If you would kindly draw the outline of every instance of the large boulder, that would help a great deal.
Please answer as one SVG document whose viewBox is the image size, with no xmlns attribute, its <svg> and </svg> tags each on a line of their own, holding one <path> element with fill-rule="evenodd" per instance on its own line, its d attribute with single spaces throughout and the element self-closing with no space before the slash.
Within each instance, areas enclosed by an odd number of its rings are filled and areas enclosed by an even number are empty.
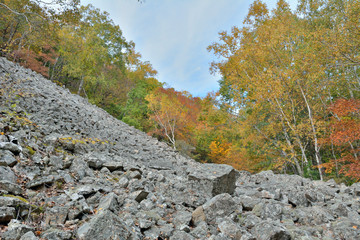
<svg viewBox="0 0 360 240">
<path fill-rule="evenodd" d="M 223 193 L 233 194 L 235 190 L 235 185 L 238 174 L 234 168 L 228 165 L 222 164 L 202 164 L 189 169 L 189 173 L 188 178 L 193 184 L 195 188 L 200 187 L 203 191 L 211 193 L 213 197 L 214 196 Z"/>
</svg>

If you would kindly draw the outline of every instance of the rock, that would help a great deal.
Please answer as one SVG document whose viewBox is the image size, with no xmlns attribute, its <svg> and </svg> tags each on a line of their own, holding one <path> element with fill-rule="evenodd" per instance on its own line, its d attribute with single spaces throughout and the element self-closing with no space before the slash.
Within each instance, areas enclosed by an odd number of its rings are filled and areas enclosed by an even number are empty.
<svg viewBox="0 0 360 240">
<path fill-rule="evenodd" d="M 121 177 L 118 182 L 119 186 L 119 187 L 124 188 L 126 188 L 128 186 L 129 182 L 129 180 L 125 177 Z"/>
<path fill-rule="evenodd" d="M 16 180 L 17 178 L 14 173 L 11 169 L 12 168 L 8 167 L 0 166 L 0 181 L 7 181 L 14 184 L 16 183 Z"/>
<path fill-rule="evenodd" d="M 4 190 L 11 194 L 18 195 L 22 195 L 23 193 L 23 189 L 18 185 L 5 180 L 0 180 L 0 190 Z"/>
<path fill-rule="evenodd" d="M 195 238 L 191 235 L 183 231 L 176 230 L 170 238 L 170 240 L 195 240 Z"/>
<path fill-rule="evenodd" d="M 0 142 L 0 150 L 6 150 L 10 151 L 14 154 L 17 155 L 22 152 L 22 150 L 21 146 L 18 145 L 11 142 Z"/>
<path fill-rule="evenodd" d="M 223 234 L 228 237 L 232 239 L 240 239 L 242 236 L 242 232 L 240 227 L 235 223 L 229 219 L 227 218 L 224 219 L 219 222 L 218 227 Z"/>
<path fill-rule="evenodd" d="M 193 225 L 197 226 L 200 222 L 205 221 L 206 221 L 206 217 L 204 211 L 203 206 L 200 206 L 194 210 L 192 214 L 192 220 L 191 218 Z"/>
<path fill-rule="evenodd" d="M 51 175 L 48 176 L 38 177 L 34 179 L 27 183 L 26 187 L 29 188 L 37 188 L 43 186 L 49 186 L 51 185 L 57 180 L 55 176 Z"/>
<path fill-rule="evenodd" d="M 30 231 L 28 232 L 23 235 L 22 236 L 20 239 L 21 240 L 37 240 L 40 238 L 37 238 L 33 232 Z"/>
<path fill-rule="evenodd" d="M 71 168 L 70 166 L 70 171 L 76 178 L 76 179 L 80 180 L 87 176 L 94 177 L 93 171 L 92 171 L 84 160 L 77 158 L 72 162 Z"/>
<path fill-rule="evenodd" d="M 54 206 L 56 207 L 48 208 L 47 209 L 45 213 L 45 224 L 50 225 L 60 225 L 64 224 L 66 220 L 68 215 L 69 209 L 70 208 L 66 207 Z"/>
<path fill-rule="evenodd" d="M 107 168 L 112 172 L 113 171 L 119 170 L 124 171 L 123 163 L 121 162 L 110 161 L 108 162 L 103 163 L 103 166 Z"/>
<path fill-rule="evenodd" d="M 120 207 L 120 205 L 116 194 L 112 193 L 107 194 L 109 195 L 103 197 L 100 201 L 100 203 L 98 207 L 98 211 L 104 211 L 108 210 L 115 213 L 119 211 Z"/>
<path fill-rule="evenodd" d="M 102 211 L 93 218 L 88 222 L 84 224 L 78 229 L 77 233 L 80 240 L 101 240 L 114 239 L 125 240 L 131 238 L 131 233 L 126 225 L 125 226 L 121 218 L 109 211 Z"/>
<path fill-rule="evenodd" d="M 68 240 L 72 239 L 72 233 L 69 231 L 64 231 L 59 229 L 51 228 L 41 234 L 41 238 L 43 239 L 52 240 Z"/>
<path fill-rule="evenodd" d="M 7 150 L 0 150 L 0 166 L 6 166 L 13 167 L 17 162 L 14 155 L 11 151 Z"/>
<path fill-rule="evenodd" d="M 202 164 L 195 168 L 191 168 L 188 177 L 190 181 L 192 181 L 201 186 L 207 191 L 212 193 L 212 197 L 213 196 L 223 193 L 233 194 L 236 186 L 235 186 L 237 174 L 235 170 L 231 166 L 222 164 Z"/>
<path fill-rule="evenodd" d="M 3 224 L 7 224 L 11 220 L 15 218 L 15 212 L 16 214 L 15 208 L 11 207 L 0 207 L 0 223 Z"/>
<path fill-rule="evenodd" d="M 192 219 L 192 213 L 191 213 L 187 211 L 180 211 L 176 212 L 173 218 L 173 223 L 176 229 L 179 229 L 190 224 L 190 222 Z"/>
<path fill-rule="evenodd" d="M 291 235 L 289 233 L 286 229 L 286 228 L 273 223 L 267 222 L 266 221 L 255 225 L 251 230 L 251 232 L 257 239 L 272 240 L 289 240 L 291 239 Z"/>
<path fill-rule="evenodd" d="M 208 223 L 215 222 L 216 218 L 219 217 L 225 217 L 229 215 L 235 211 L 236 209 L 236 203 L 228 193 L 224 193 L 214 197 L 203 205 L 203 210 L 206 218 L 206 222 Z"/>
<path fill-rule="evenodd" d="M 8 228 L 6 232 L 1 235 L 1 239 L 6 240 L 18 240 L 25 234 L 30 231 L 34 231 L 34 228 L 28 226 L 19 222 L 19 221 L 13 219 L 8 225 Z"/>
<path fill-rule="evenodd" d="M 140 203 L 143 200 L 147 198 L 145 197 L 147 197 L 149 193 L 145 191 L 141 190 L 131 193 L 131 197 L 135 200 Z"/>
<path fill-rule="evenodd" d="M 208 235 L 208 230 L 209 230 L 207 225 L 206 222 L 201 222 L 189 233 L 196 238 L 198 238 L 198 239 Z"/>
</svg>

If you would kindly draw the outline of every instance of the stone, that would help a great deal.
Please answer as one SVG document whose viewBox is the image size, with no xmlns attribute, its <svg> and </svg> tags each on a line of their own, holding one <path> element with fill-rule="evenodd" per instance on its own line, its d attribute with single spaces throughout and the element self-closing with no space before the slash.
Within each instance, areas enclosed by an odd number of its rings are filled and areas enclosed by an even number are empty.
<svg viewBox="0 0 360 240">
<path fill-rule="evenodd" d="M 49 186 L 53 184 L 57 179 L 53 175 L 49 175 L 49 176 L 38 177 L 34 179 L 27 183 L 26 187 L 29 188 L 36 188 L 44 186 Z"/>
<path fill-rule="evenodd" d="M 103 197 L 100 201 L 100 203 L 98 207 L 98 211 L 104 211 L 108 210 L 115 213 L 119 211 L 120 207 L 120 206 L 117 195 L 114 193 L 109 193 L 109 194 Z"/>
<path fill-rule="evenodd" d="M 11 151 L 7 150 L 0 150 L 0 166 L 6 166 L 13 167 L 17 162 L 17 161 L 14 155 Z"/>
<path fill-rule="evenodd" d="M 179 211 L 175 213 L 173 217 L 173 223 L 176 229 L 179 229 L 190 224 L 190 222 L 192 219 L 192 213 L 187 211 Z"/>
<path fill-rule="evenodd" d="M 48 229 L 41 234 L 41 239 L 54 240 L 65 240 L 72 239 L 72 233 L 69 231 L 64 231 L 59 229 L 53 228 L 49 228 L 51 229 Z"/>
<path fill-rule="evenodd" d="M 191 235 L 183 231 L 176 230 L 170 238 L 170 240 L 195 240 L 195 238 Z"/>
<path fill-rule="evenodd" d="M 60 225 L 64 224 L 66 220 L 68 215 L 69 209 L 68 207 L 54 206 L 56 207 L 48 208 L 47 209 L 45 213 L 45 224 L 50 225 Z"/>
<path fill-rule="evenodd" d="M 11 169 L 12 168 L 8 167 L 0 166 L 0 181 L 7 181 L 14 184 L 16 183 L 16 180 L 17 178 L 14 173 Z"/>
<path fill-rule="evenodd" d="M 17 155 L 22 152 L 22 150 L 21 146 L 18 145 L 11 142 L 0 142 L 0 150 L 6 150 L 10 151 L 14 154 Z"/>
<path fill-rule="evenodd" d="M 0 207 L 0 223 L 2 224 L 6 224 L 11 221 L 11 220 L 15 218 L 15 214 L 16 212 L 14 207 Z"/>
<path fill-rule="evenodd" d="M 206 221 L 206 217 L 204 211 L 203 206 L 200 206 L 194 210 L 192 214 L 192 218 L 191 220 L 193 225 L 197 226 L 200 222 L 205 221 Z"/>
<path fill-rule="evenodd" d="M 219 222 L 218 227 L 221 233 L 222 233 L 226 236 L 232 239 L 240 239 L 242 236 L 242 232 L 240 227 L 235 223 L 231 220 L 227 218 L 224 219 Z"/>
<path fill-rule="evenodd" d="M 146 198 L 149 194 L 150 193 L 143 190 L 141 190 L 131 193 L 131 197 L 139 203 L 143 200 L 146 199 Z"/>
<path fill-rule="evenodd" d="M 189 233 L 193 236 L 198 239 L 208 235 L 208 230 L 209 230 L 207 225 L 206 222 L 201 222 Z"/>
<path fill-rule="evenodd" d="M 11 182 L 4 180 L 0 180 L 0 190 L 4 190 L 11 194 L 18 195 L 22 195 L 23 193 L 23 189 L 17 184 L 15 184 Z"/>
<path fill-rule="evenodd" d="M 127 179 L 124 175 L 124 177 L 121 177 L 118 182 L 119 186 L 119 187 L 124 188 L 126 188 L 128 186 L 129 182 L 128 177 Z"/>
<path fill-rule="evenodd" d="M 234 168 L 228 165 L 222 164 L 202 164 L 195 168 L 191 168 L 188 177 L 188 179 L 203 187 L 206 191 L 211 192 L 213 196 L 223 193 L 233 194 L 235 190 L 236 179 L 238 175 Z"/>
<path fill-rule="evenodd" d="M 30 231 L 34 231 L 35 229 L 19 222 L 19 221 L 14 219 L 8 224 L 8 228 L 6 232 L 1 235 L 1 239 L 6 240 L 18 240 L 25 234 Z"/>
<path fill-rule="evenodd" d="M 104 167 L 108 168 L 111 172 L 114 171 L 118 170 L 123 171 L 124 171 L 124 166 L 123 166 L 124 164 L 122 162 L 111 161 L 103 163 L 103 167 Z"/>
<path fill-rule="evenodd" d="M 94 217 L 88 222 L 83 224 L 78 230 L 77 233 L 80 240 L 100 240 L 115 239 L 124 240 L 129 239 L 132 235 L 130 231 L 127 226 L 123 223 L 122 219 L 110 211 L 102 211 Z"/>
<path fill-rule="evenodd" d="M 31 231 L 28 232 L 21 236 L 20 240 L 38 240 L 39 238 L 35 236 L 35 234 Z"/>
<path fill-rule="evenodd" d="M 280 226 L 278 225 L 274 225 L 274 223 L 266 222 L 266 221 L 255 225 L 251 230 L 251 232 L 257 239 L 272 240 L 291 240 L 291 236 L 285 227 Z"/>
<path fill-rule="evenodd" d="M 333 181 L 313 181 L 296 175 L 276 174 L 270 170 L 254 174 L 244 171 L 237 171 L 228 165 L 202 164 L 180 154 L 167 145 L 114 118 L 98 107 L 37 74 L 0 57 L 0 88 L 4 86 L 0 107 L 0 131 L 7 135 L 0 135 L 0 142 L 4 143 L 0 154 L 0 217 L 9 228 L 3 227 L 0 238 L 65 240 L 72 239 L 198 239 L 223 240 L 238 239 L 242 240 L 285 239 L 360 239 L 360 183 L 348 187 Z M 15 116 L 28 118 L 33 124 L 22 125 L 13 120 Z M 7 95 L 20 92 L 24 94 L 16 99 L 16 107 L 11 106 L 15 102 Z M 20 140 L 22 145 L 31 147 L 35 153 L 27 149 L 20 151 L 19 144 Z M 21 224 L 13 218 L 17 218 L 29 225 L 14 227 L 14 223 Z"/>
<path fill-rule="evenodd" d="M 206 222 L 208 223 L 215 222 L 216 218 L 219 217 L 224 217 L 228 216 L 236 210 L 236 203 L 228 193 L 225 193 L 217 195 L 203 205 L 203 210 L 206 218 Z"/>
<path fill-rule="evenodd" d="M 70 172 L 74 175 L 77 180 L 80 180 L 86 177 L 87 176 L 94 177 L 93 171 L 92 171 L 84 160 L 77 158 L 72 162 L 72 164 L 70 168 Z"/>
</svg>

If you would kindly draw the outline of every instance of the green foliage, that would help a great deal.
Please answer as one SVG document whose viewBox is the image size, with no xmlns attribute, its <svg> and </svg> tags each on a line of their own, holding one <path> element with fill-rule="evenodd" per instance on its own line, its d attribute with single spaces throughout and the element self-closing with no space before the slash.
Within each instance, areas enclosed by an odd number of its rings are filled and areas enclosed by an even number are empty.
<svg viewBox="0 0 360 240">
<path fill-rule="evenodd" d="M 149 78 L 151 79 L 140 80 L 136 85 L 128 94 L 128 99 L 125 106 L 123 110 L 123 114 L 122 121 L 136 128 L 146 132 L 150 131 L 152 125 L 149 120 L 149 115 L 148 101 L 144 98 L 150 93 L 163 85 L 155 79 Z"/>
</svg>

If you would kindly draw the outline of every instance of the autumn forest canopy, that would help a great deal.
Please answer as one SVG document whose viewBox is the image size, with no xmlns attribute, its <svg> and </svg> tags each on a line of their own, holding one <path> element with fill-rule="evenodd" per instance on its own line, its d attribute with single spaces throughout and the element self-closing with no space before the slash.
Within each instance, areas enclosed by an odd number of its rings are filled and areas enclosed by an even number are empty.
<svg viewBox="0 0 360 240">
<path fill-rule="evenodd" d="M 219 59 L 211 64 L 211 71 L 221 75 L 219 91 L 202 98 L 167 87 L 156 79 L 157 72 L 150 63 L 142 60 L 140 53 L 136 52 L 134 43 L 124 37 L 121 30 L 110 18 L 108 14 L 90 5 L 82 7 L 78 0 L 55 0 L 56 4 L 49 4 L 39 0 L 0 0 L 0 55 L 31 69 L 104 109 L 117 118 L 166 142 L 180 152 L 202 162 L 224 163 L 229 164 L 240 170 L 255 172 L 270 169 L 278 173 L 296 174 L 314 179 L 326 180 L 332 178 L 345 183 L 360 182 L 360 0 L 299 0 L 297 9 L 292 11 L 286 1 L 279 0 L 275 9 L 268 9 L 265 3 L 257 0 L 251 6 L 243 23 L 236 23 L 230 32 L 219 32 L 219 38 L 207 49 Z"/>
</svg>

